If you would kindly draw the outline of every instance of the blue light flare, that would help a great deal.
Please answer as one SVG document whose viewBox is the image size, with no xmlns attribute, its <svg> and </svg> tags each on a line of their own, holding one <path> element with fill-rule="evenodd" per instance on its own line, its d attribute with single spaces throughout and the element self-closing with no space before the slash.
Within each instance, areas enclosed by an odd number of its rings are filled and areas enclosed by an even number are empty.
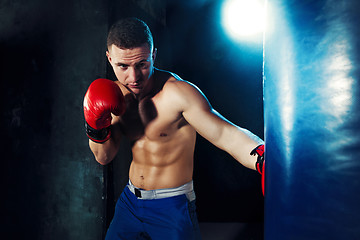
<svg viewBox="0 0 360 240">
<path fill-rule="evenodd" d="M 248 39 L 252 37 L 263 33 L 265 26 L 265 12 L 264 1 L 258 0 L 227 0 L 223 3 L 221 12 L 222 20 L 222 24 L 227 34 L 236 41 Z"/>
</svg>

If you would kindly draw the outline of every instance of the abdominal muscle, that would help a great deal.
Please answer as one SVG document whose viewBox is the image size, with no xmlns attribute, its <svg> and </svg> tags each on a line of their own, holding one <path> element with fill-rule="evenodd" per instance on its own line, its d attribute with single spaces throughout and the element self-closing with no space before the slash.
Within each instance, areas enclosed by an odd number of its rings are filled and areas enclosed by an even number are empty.
<svg viewBox="0 0 360 240">
<path fill-rule="evenodd" d="M 196 133 L 192 131 L 185 131 L 175 136 L 170 136 L 171 139 L 158 140 L 152 141 L 145 136 L 137 141 L 132 148 L 133 158 L 129 172 L 129 176 L 132 184 L 139 188 L 146 190 L 150 190 L 168 188 L 173 188 L 178 187 L 192 180 L 193 170 L 193 158 L 195 143 Z"/>
</svg>

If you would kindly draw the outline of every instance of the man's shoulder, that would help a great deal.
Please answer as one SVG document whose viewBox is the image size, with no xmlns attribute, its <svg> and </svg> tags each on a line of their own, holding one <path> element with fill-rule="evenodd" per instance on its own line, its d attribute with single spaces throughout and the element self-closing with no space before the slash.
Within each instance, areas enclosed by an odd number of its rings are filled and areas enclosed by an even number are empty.
<svg viewBox="0 0 360 240">
<path fill-rule="evenodd" d="M 189 104 L 189 101 L 196 101 L 200 99 L 198 98 L 206 98 L 205 96 L 199 88 L 194 84 L 188 81 L 183 79 L 176 74 L 171 72 L 162 70 L 156 69 L 156 74 L 159 78 L 164 80 L 164 84 L 162 86 L 162 95 L 165 95 L 167 99 L 171 98 L 174 100 L 178 100 L 185 101 Z"/>
<path fill-rule="evenodd" d="M 191 94 L 191 92 L 198 88 L 193 84 L 187 81 L 180 78 L 178 78 L 174 76 L 174 77 L 169 78 L 164 85 L 163 90 L 165 92 L 168 94 L 174 95 L 174 97 L 177 96 L 185 97 L 187 94 Z"/>
</svg>

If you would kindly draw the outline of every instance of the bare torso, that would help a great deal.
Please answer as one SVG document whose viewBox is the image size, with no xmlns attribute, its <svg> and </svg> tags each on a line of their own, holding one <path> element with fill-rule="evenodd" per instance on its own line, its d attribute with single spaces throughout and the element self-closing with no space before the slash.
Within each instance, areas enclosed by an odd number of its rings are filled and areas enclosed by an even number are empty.
<svg viewBox="0 0 360 240">
<path fill-rule="evenodd" d="M 126 99 L 127 109 L 124 115 L 120 117 L 115 117 L 114 122 L 118 122 L 122 130 L 122 134 L 126 135 L 131 141 L 133 157 L 129 172 L 130 179 L 135 186 L 147 190 L 178 187 L 192 180 L 193 166 L 193 158 L 196 136 L 196 132 L 186 121 L 182 115 L 182 111 L 176 97 L 173 97 L 174 91 L 180 79 L 177 79 L 169 73 L 156 70 L 151 82 L 147 86 L 149 90 L 144 89 L 144 95 L 136 97 L 119 83 L 119 85 Z"/>
</svg>

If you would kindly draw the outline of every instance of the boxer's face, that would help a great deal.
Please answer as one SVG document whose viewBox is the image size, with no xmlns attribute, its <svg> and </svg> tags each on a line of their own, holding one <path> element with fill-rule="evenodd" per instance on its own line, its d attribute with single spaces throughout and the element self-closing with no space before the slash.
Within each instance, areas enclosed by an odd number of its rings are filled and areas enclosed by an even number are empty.
<svg viewBox="0 0 360 240">
<path fill-rule="evenodd" d="M 153 70 L 154 60 L 155 62 L 156 51 L 154 51 L 146 44 L 142 45 L 142 46 L 131 49 L 121 49 L 114 45 L 112 45 L 106 53 L 106 54 L 111 65 L 118 80 L 126 87 L 132 92 L 137 95 L 141 92 L 145 85 L 148 79 L 152 76 Z"/>
</svg>

